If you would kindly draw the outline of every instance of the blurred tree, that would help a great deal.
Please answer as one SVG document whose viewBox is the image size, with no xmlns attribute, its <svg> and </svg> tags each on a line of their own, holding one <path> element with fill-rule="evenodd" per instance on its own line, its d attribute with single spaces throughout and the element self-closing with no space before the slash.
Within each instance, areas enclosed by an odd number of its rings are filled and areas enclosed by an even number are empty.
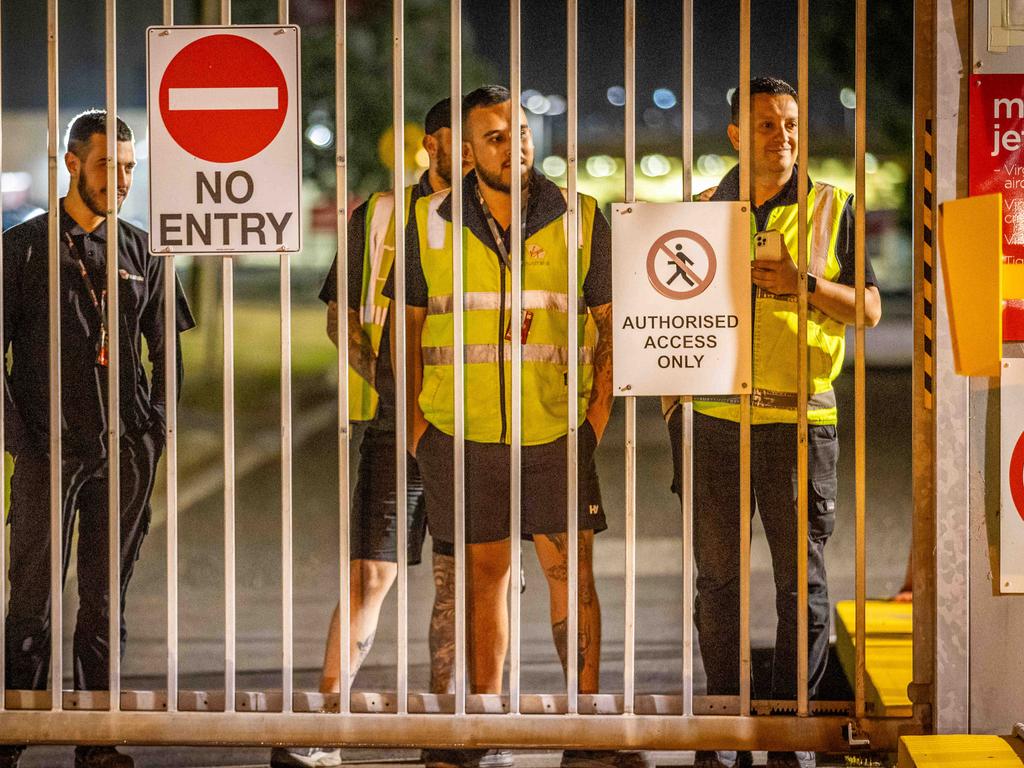
<svg viewBox="0 0 1024 768">
<path fill-rule="evenodd" d="M 350 191 L 364 195 L 391 185 L 391 172 L 380 159 L 377 143 L 392 125 L 392 24 L 390 3 L 348 0 L 347 54 L 348 168 Z M 450 50 L 449 3 L 445 0 L 405 0 L 405 121 L 421 124 L 427 110 L 440 99 L 448 95 Z M 335 67 L 334 0 L 292 0 L 291 22 L 302 26 L 302 65 L 303 131 L 314 125 L 326 126 L 335 138 Z M 329 146 L 319 147 L 306 139 L 303 149 L 304 175 L 327 193 L 335 188 L 335 147 L 333 138 Z M 488 66 L 473 50 L 474 41 L 471 29 L 463 22 L 463 83 L 465 92 L 487 81 L 491 73 Z M 273 23 L 276 19 L 276 4 L 267 0 L 234 0 L 232 19 L 234 23 Z M 219 0 L 204 0 L 218 9 Z"/>
</svg>

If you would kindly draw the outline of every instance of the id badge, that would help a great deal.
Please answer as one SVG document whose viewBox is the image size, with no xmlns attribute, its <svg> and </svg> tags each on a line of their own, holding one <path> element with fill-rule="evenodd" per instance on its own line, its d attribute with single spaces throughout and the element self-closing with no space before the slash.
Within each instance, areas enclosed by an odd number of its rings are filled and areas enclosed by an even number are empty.
<svg viewBox="0 0 1024 768">
<path fill-rule="evenodd" d="M 523 321 L 521 327 L 521 344 L 526 344 L 531 325 L 532 325 L 533 311 L 525 310 L 523 313 Z M 512 338 L 511 333 L 511 323 L 506 327 L 505 340 L 511 342 Z"/>
</svg>

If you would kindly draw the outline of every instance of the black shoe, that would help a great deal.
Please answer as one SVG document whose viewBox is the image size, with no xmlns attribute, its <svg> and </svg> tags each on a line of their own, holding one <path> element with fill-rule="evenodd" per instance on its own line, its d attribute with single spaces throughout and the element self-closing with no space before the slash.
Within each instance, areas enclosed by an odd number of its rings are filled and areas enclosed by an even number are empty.
<svg viewBox="0 0 1024 768">
<path fill-rule="evenodd" d="M 749 768 L 753 765 L 752 756 L 749 751 L 697 751 L 693 768 Z"/>
<path fill-rule="evenodd" d="M 0 748 L 0 768 L 17 768 L 21 755 L 25 749 L 25 746 L 17 745 L 2 745 Z"/>
<path fill-rule="evenodd" d="M 134 768 L 134 759 L 128 755 L 117 751 L 114 747 L 106 746 L 91 747 L 87 746 L 80 746 L 75 748 L 75 768 Z"/>
<path fill-rule="evenodd" d="M 812 751 L 797 751 L 795 752 L 769 752 L 766 764 L 768 768 L 816 768 L 816 753 Z"/>
<path fill-rule="evenodd" d="M 511 751 L 504 749 L 490 749 L 478 748 L 476 749 L 424 749 L 421 753 L 421 761 L 426 768 L 510 768 L 515 764 Z"/>
</svg>

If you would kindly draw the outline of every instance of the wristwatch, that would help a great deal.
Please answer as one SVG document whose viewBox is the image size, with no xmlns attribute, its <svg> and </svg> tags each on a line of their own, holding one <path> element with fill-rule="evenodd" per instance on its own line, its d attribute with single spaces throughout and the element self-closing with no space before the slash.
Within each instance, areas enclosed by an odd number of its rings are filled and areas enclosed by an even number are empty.
<svg viewBox="0 0 1024 768">
<path fill-rule="evenodd" d="M 813 294 L 816 289 L 816 285 L 817 281 L 815 276 L 811 274 L 807 274 L 807 294 Z"/>
</svg>

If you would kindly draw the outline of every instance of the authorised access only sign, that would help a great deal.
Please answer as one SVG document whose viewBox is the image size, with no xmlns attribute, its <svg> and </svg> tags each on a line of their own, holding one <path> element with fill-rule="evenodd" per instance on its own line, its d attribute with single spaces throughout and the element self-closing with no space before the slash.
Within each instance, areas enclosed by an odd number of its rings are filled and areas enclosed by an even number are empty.
<svg viewBox="0 0 1024 768">
<path fill-rule="evenodd" d="M 730 395 L 750 393 L 751 374 L 751 346 L 750 213 L 746 203 L 700 202 L 696 203 L 635 203 L 614 205 L 612 218 L 613 284 L 613 363 L 615 393 L 621 395 Z"/>
<path fill-rule="evenodd" d="M 151 252 L 158 254 L 176 253 L 293 252 L 301 249 L 300 199 L 301 172 L 299 32 L 296 26 L 234 26 L 226 27 L 150 27 L 147 34 L 148 109 L 149 121 Z"/>
</svg>

